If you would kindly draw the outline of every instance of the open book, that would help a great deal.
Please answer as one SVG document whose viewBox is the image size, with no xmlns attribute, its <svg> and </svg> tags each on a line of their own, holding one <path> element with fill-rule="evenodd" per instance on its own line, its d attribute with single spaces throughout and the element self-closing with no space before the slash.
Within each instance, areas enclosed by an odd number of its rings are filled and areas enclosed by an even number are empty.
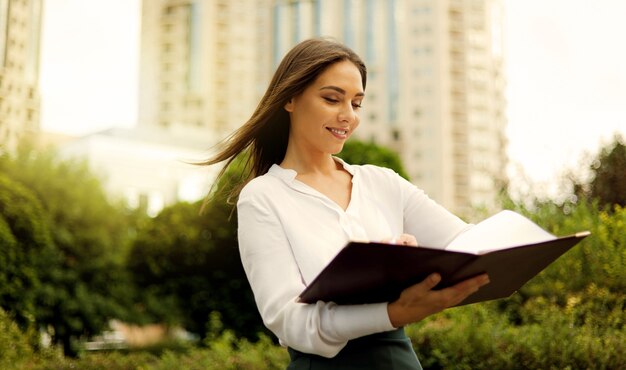
<svg viewBox="0 0 626 370">
<path fill-rule="evenodd" d="M 455 238 L 445 249 L 394 245 L 372 242 L 349 242 L 298 297 L 301 302 L 312 303 L 319 301 L 334 302 L 340 304 L 358 304 L 384 302 L 396 300 L 403 289 L 422 280 L 432 273 L 437 272 L 443 277 L 436 289 L 444 288 L 485 272 L 489 274 L 490 283 L 465 299 L 460 305 L 508 297 L 590 233 L 586 231 L 563 237 L 555 237 L 522 215 L 511 211 L 503 211 L 475 225 Z"/>
</svg>

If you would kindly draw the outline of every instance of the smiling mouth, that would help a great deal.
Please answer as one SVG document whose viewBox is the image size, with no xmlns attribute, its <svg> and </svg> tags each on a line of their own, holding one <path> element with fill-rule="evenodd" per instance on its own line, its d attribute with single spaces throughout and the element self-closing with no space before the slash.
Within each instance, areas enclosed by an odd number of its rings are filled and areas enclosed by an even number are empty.
<svg viewBox="0 0 626 370">
<path fill-rule="evenodd" d="M 336 135 L 342 136 L 346 136 L 348 132 L 348 130 L 339 129 L 333 128 L 327 128 L 330 132 Z"/>
</svg>

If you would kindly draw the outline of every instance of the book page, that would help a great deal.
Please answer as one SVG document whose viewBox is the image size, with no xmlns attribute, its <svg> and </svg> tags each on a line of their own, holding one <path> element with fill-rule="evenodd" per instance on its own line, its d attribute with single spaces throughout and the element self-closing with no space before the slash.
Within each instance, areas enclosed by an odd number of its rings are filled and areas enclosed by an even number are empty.
<svg viewBox="0 0 626 370">
<path fill-rule="evenodd" d="M 476 254 L 482 254 L 491 251 L 529 244 L 547 241 L 556 239 L 556 237 L 543 229 L 527 218 L 515 212 L 508 210 L 504 210 L 486 219 L 475 225 L 455 238 L 445 249 L 450 250 Z"/>
</svg>

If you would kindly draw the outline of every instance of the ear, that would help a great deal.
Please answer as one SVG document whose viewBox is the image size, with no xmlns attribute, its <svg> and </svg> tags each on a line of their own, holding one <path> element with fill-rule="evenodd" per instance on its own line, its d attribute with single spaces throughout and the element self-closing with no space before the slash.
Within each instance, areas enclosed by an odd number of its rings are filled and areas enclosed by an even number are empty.
<svg viewBox="0 0 626 370">
<path fill-rule="evenodd" d="M 286 111 L 290 113 L 293 112 L 294 104 L 294 99 L 292 98 L 285 104 L 284 108 Z"/>
</svg>

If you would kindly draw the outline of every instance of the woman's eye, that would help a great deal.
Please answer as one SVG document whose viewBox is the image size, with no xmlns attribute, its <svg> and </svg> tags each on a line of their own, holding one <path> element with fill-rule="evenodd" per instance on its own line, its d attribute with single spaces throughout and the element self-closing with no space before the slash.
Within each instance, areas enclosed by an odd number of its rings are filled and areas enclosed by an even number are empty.
<svg viewBox="0 0 626 370">
<path fill-rule="evenodd" d="M 339 101 L 335 99 L 326 97 L 324 97 L 325 100 L 331 103 L 338 103 Z"/>
<path fill-rule="evenodd" d="M 360 103 L 354 103 L 352 104 L 354 108 L 361 108 L 362 106 L 362 104 Z"/>
</svg>

